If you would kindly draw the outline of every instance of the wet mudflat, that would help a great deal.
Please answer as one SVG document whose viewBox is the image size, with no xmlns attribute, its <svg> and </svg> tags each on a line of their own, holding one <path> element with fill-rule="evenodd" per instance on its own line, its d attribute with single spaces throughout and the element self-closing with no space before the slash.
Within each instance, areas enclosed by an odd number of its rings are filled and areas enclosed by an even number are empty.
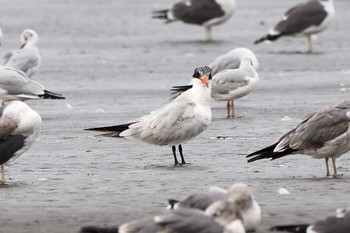
<svg viewBox="0 0 350 233">
<path fill-rule="evenodd" d="M 0 216 L 0 232 L 78 232 L 83 225 L 116 225 L 134 219 L 159 213 L 166 207 L 168 197 L 180 199 L 190 194 L 207 190 L 212 185 L 228 187 L 235 182 L 245 182 L 251 186 L 264 214 L 262 225 L 257 232 L 268 232 L 268 228 L 274 224 L 311 222 L 329 214 L 337 207 L 347 206 L 350 201 L 350 159 L 348 154 L 337 160 L 338 172 L 344 175 L 335 179 L 325 177 L 324 160 L 317 160 L 301 155 L 289 156 L 272 162 L 263 160 L 248 165 L 244 156 L 273 142 L 283 133 L 295 126 L 305 115 L 328 105 L 332 105 L 349 99 L 350 75 L 350 44 L 348 33 L 350 21 L 347 10 L 350 6 L 347 0 L 335 1 L 336 19 L 328 30 L 318 36 L 314 43 L 315 54 L 307 54 L 307 39 L 284 38 L 271 45 L 264 44 L 254 47 L 253 41 L 263 35 L 291 5 L 287 0 L 239 1 L 236 13 L 227 23 L 213 29 L 214 43 L 204 43 L 204 28 L 177 23 L 165 25 L 161 22 L 151 19 L 151 11 L 169 6 L 173 1 L 50 1 L 41 0 L 27 1 L 7 1 L 2 1 L 1 22 L 4 38 L 0 49 L 1 53 L 19 47 L 19 34 L 27 27 L 37 31 L 40 37 L 39 47 L 42 57 L 42 67 L 32 78 L 43 84 L 49 90 L 61 93 L 68 99 L 62 101 L 48 100 L 30 101 L 26 102 L 43 117 L 42 133 L 31 149 L 6 168 L 8 184 L 0 186 L 1 207 Z M 187 165 L 174 167 L 170 148 L 155 146 L 127 140 L 96 137 L 93 132 L 86 132 L 84 128 L 124 123 L 169 103 L 169 87 L 188 83 L 195 67 L 207 65 L 218 56 L 236 47 L 247 47 L 255 52 L 260 62 L 258 87 L 249 95 L 235 102 L 237 119 L 226 119 L 225 102 L 212 102 L 213 123 L 203 134 L 183 145 Z M 278 188 L 286 188 L 291 194 L 283 195 L 277 193 Z"/>
</svg>

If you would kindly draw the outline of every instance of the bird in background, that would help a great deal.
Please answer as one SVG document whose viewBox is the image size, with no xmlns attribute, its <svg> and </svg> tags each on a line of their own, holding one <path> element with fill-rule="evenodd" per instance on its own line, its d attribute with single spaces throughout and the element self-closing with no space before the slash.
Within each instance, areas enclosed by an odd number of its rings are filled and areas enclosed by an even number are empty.
<svg viewBox="0 0 350 233">
<path fill-rule="evenodd" d="M 236 48 L 225 54 L 218 57 L 208 66 L 212 68 L 213 80 L 208 84 L 212 90 L 211 97 L 217 101 L 227 101 L 227 117 L 235 118 L 234 107 L 234 100 L 247 95 L 253 90 L 254 90 L 259 80 L 259 77 L 256 71 L 259 67 L 259 63 L 254 53 L 250 50 L 246 48 Z M 185 85 L 183 86 L 174 86 L 171 90 L 175 96 L 191 87 L 191 85 Z"/>
<path fill-rule="evenodd" d="M 86 130 L 99 131 L 107 131 L 108 133 L 101 135 L 111 137 L 123 137 L 127 139 L 138 140 L 151 144 L 162 146 L 171 146 L 174 158 L 175 165 L 179 163 L 176 154 L 176 145 L 178 145 L 178 151 L 181 157 L 181 163 L 186 164 L 183 154 L 181 144 L 196 137 L 207 128 L 211 120 L 210 95 L 210 89 L 207 83 L 211 78 L 211 69 L 208 67 L 199 67 L 195 69 L 193 76 L 193 87 L 180 95 L 171 103 L 157 110 L 153 111 L 148 115 L 139 118 L 126 124 L 105 127 L 91 128 Z"/>
<path fill-rule="evenodd" d="M 165 212 L 156 216 L 128 222 L 123 224 L 118 227 L 110 227 L 108 228 L 104 227 L 88 226 L 81 229 L 80 233 L 117 233 L 115 232 L 124 233 L 155 233 L 159 232 L 176 233 L 246 233 L 242 222 L 242 218 L 238 208 L 236 207 L 234 203 L 227 201 L 218 201 L 209 206 L 205 211 L 183 208 Z"/>
<path fill-rule="evenodd" d="M 1 28 L 0 29 L 0 45 L 1 47 L 3 36 L 3 34 Z"/>
<path fill-rule="evenodd" d="M 0 99 L 4 102 L 5 101 L 18 100 L 23 100 L 21 101 L 32 99 L 66 99 L 60 94 L 56 93 L 46 90 L 44 86 L 37 82 L 28 78 L 28 76 L 23 72 L 17 69 L 10 67 L 0 66 Z"/>
<path fill-rule="evenodd" d="M 272 231 L 286 232 L 303 233 L 345 233 L 349 232 L 350 226 L 350 207 L 345 208 L 338 208 L 333 215 L 327 217 L 327 218 L 317 221 L 312 224 L 305 224 L 285 225 L 281 225 L 275 226 L 270 229 Z"/>
<path fill-rule="evenodd" d="M 273 41 L 283 36 L 294 36 L 298 37 L 302 36 L 306 36 L 308 40 L 308 51 L 313 52 L 311 35 L 318 33 L 326 29 L 334 19 L 335 15 L 333 0 L 311 0 L 307 2 L 299 4 L 288 10 L 280 21 L 269 31 L 267 35 L 255 41 L 255 45 L 256 44 L 266 41 Z"/>
<path fill-rule="evenodd" d="M 272 160 L 286 156 L 290 154 L 306 154 L 319 159 L 324 158 L 326 165 L 326 176 L 330 176 L 328 162 L 331 158 L 333 165 L 333 178 L 338 176 L 336 168 L 336 159 L 350 150 L 350 101 L 345 101 L 333 106 L 329 106 L 309 115 L 302 120 L 295 128 L 284 134 L 271 145 L 265 148 L 250 154 L 246 157 L 251 157 L 248 161 L 248 163 L 258 160 L 270 158 Z"/>
<path fill-rule="evenodd" d="M 212 187 L 206 192 L 199 193 L 191 195 L 181 201 L 170 199 L 168 200 L 169 204 L 168 209 L 190 208 L 193 209 L 205 210 L 212 204 L 218 201 L 229 201 L 235 204 L 242 216 L 242 220 L 246 231 L 255 231 L 261 222 L 261 210 L 259 205 L 255 199 L 253 194 L 249 186 L 243 183 L 236 183 L 228 190 L 224 189 L 216 186 Z"/>
<path fill-rule="evenodd" d="M 33 143 L 37 138 L 39 134 L 42 122 L 40 115 L 35 111 L 31 109 L 28 105 L 21 101 L 11 101 L 0 107 L 0 154 L 1 176 L 1 183 L 6 183 L 5 175 L 4 166 L 13 161 L 21 155 L 31 147 Z"/>
<path fill-rule="evenodd" d="M 153 11 L 153 18 L 165 19 L 167 24 L 168 23 L 176 21 L 181 21 L 185 23 L 199 25 L 205 27 L 205 41 L 212 41 L 212 36 L 211 27 L 217 25 L 221 24 L 228 20 L 232 15 L 236 7 L 236 0 L 185 0 L 175 4 L 169 9 Z"/>
<path fill-rule="evenodd" d="M 30 77 L 36 72 L 39 67 L 41 63 L 41 57 L 38 50 L 37 45 L 39 41 L 39 37 L 35 30 L 27 29 L 22 32 L 21 36 L 21 40 L 22 44 L 20 49 L 7 52 L 3 57 L 3 65 L 9 67 L 15 68 L 20 70 L 26 73 Z"/>
</svg>

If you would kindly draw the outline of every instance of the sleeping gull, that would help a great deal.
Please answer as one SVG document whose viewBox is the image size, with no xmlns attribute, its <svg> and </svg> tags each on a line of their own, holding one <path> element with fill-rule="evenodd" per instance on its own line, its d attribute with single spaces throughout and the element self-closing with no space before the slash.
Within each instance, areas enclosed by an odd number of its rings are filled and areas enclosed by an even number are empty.
<svg viewBox="0 0 350 233">
<path fill-rule="evenodd" d="M 208 66 L 215 70 L 215 75 L 213 75 L 213 79 L 209 84 L 212 91 L 210 96 L 217 101 L 227 101 L 227 107 L 228 117 L 234 118 L 234 99 L 237 99 L 247 95 L 255 88 L 259 78 L 256 69 L 258 69 L 259 65 L 255 55 L 251 50 L 244 48 L 237 48 L 226 54 L 219 57 Z M 191 85 L 186 85 L 184 86 L 174 86 L 171 90 L 175 95 L 184 91 L 192 87 Z"/>
<path fill-rule="evenodd" d="M 217 201 L 207 208 L 205 212 L 197 210 L 183 208 L 171 211 L 167 211 L 152 218 L 145 218 L 140 220 L 136 220 L 123 224 L 118 228 L 104 228 L 91 226 L 82 228 L 80 233 L 110 233 L 114 232 L 125 233 L 155 233 L 159 232 L 170 233 L 243 233 L 245 232 L 240 213 L 234 203 L 226 201 Z"/>
<path fill-rule="evenodd" d="M 176 155 L 176 145 L 178 145 L 178 149 L 181 157 L 181 163 L 184 164 L 186 163 L 183 156 L 181 144 L 195 137 L 204 131 L 208 126 L 211 119 L 210 96 L 210 90 L 207 84 L 208 80 L 211 79 L 211 69 L 208 67 L 200 67 L 195 69 L 193 76 L 193 87 L 180 95 L 171 103 L 159 109 L 152 112 L 148 115 L 144 116 L 126 124 L 106 127 L 92 128 L 86 130 L 103 131 L 111 132 L 102 136 L 119 137 L 124 137 L 128 139 L 140 140 L 147 143 L 163 146 L 167 145 L 172 147 L 175 164 L 179 164 Z"/>
<path fill-rule="evenodd" d="M 311 0 L 305 3 L 297 5 L 287 11 L 281 21 L 272 29 L 271 29 L 267 35 L 255 41 L 255 44 L 265 41 L 273 41 L 277 39 L 282 36 L 307 36 L 309 48 L 309 52 L 312 52 L 312 48 L 311 35 L 321 32 L 329 26 L 335 15 L 335 12 L 333 4 L 333 0 Z"/>
<path fill-rule="evenodd" d="M 344 101 L 335 106 L 329 106 L 309 115 L 302 120 L 296 127 L 280 137 L 275 143 L 265 148 L 250 154 L 246 157 L 251 157 L 248 162 L 252 162 L 257 160 L 269 158 L 272 160 L 291 154 L 301 154 L 310 155 L 314 158 L 324 158 L 326 163 L 327 176 L 330 176 L 328 165 L 329 157 L 332 160 L 334 173 L 333 176 L 336 177 L 337 175 L 335 160 L 342 155 L 350 150 L 350 132 L 349 128 L 350 122 L 350 101 Z"/>
<path fill-rule="evenodd" d="M 9 67 L 0 66 L 0 99 L 4 101 L 15 100 L 19 100 L 40 99 L 38 98 L 47 99 L 66 99 L 60 94 L 55 93 L 46 90 L 41 84 L 28 78 L 28 76 L 23 72 L 17 69 Z"/>
<path fill-rule="evenodd" d="M 216 25 L 222 24 L 231 17 L 236 7 L 236 3 L 235 0 L 187 0 L 174 4 L 170 9 L 155 11 L 153 13 L 153 18 L 165 19 L 167 23 L 179 20 L 183 21 L 184 23 L 200 25 L 205 27 L 206 33 L 206 41 L 212 41 L 211 26 Z"/>
<path fill-rule="evenodd" d="M 215 186 L 210 188 L 208 192 L 200 193 L 191 195 L 181 201 L 170 199 L 169 203 L 173 209 L 185 208 L 189 208 L 203 210 L 207 209 L 212 203 L 222 200 L 228 200 L 234 203 L 237 207 L 241 213 L 244 226 L 247 231 L 253 231 L 260 225 L 261 221 L 261 210 L 259 205 L 255 199 L 253 194 L 250 188 L 245 184 L 241 183 L 237 183 L 231 186 L 229 191 Z"/>
<path fill-rule="evenodd" d="M 281 225 L 272 227 L 270 231 L 282 231 L 286 232 L 305 233 L 344 233 L 349 232 L 350 226 L 350 207 L 345 208 L 338 208 L 334 214 L 322 220 L 319 220 L 310 225 L 309 224 L 287 225 Z"/>
<path fill-rule="evenodd" d="M 29 149 L 38 136 L 40 131 L 42 120 L 38 113 L 30 108 L 28 105 L 21 101 L 11 101 L 6 104 L 0 108 L 0 154 L 1 176 L 1 183 L 5 183 L 4 165 L 11 162 L 17 158 L 22 154 Z"/>
<path fill-rule="evenodd" d="M 6 66 L 15 68 L 24 71 L 30 78 L 36 71 L 41 63 L 41 58 L 38 50 L 37 45 L 39 38 L 36 32 L 30 29 L 27 29 L 22 32 L 21 37 L 22 44 L 21 49 L 8 52 L 3 56 L 3 65 Z"/>
</svg>

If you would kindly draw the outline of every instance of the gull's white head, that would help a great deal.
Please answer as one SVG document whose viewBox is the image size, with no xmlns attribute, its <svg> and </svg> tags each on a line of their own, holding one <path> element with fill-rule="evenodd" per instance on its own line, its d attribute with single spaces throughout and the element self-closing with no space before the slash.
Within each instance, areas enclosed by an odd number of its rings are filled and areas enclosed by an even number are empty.
<svg viewBox="0 0 350 233">
<path fill-rule="evenodd" d="M 21 35 L 21 41 L 22 43 L 21 48 L 24 48 L 26 46 L 34 46 L 38 43 L 39 39 L 39 37 L 35 31 L 30 29 L 27 29 L 23 31 Z"/>
</svg>

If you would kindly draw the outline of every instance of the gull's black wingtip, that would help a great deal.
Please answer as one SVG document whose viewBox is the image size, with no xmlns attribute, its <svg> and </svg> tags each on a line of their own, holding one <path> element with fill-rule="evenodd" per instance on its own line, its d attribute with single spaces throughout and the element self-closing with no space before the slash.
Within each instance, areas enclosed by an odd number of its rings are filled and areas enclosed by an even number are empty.
<svg viewBox="0 0 350 233">
<path fill-rule="evenodd" d="M 116 227 L 105 227 L 89 226 L 84 226 L 86 227 L 82 227 L 79 233 L 118 233 L 118 228 Z"/>
</svg>

